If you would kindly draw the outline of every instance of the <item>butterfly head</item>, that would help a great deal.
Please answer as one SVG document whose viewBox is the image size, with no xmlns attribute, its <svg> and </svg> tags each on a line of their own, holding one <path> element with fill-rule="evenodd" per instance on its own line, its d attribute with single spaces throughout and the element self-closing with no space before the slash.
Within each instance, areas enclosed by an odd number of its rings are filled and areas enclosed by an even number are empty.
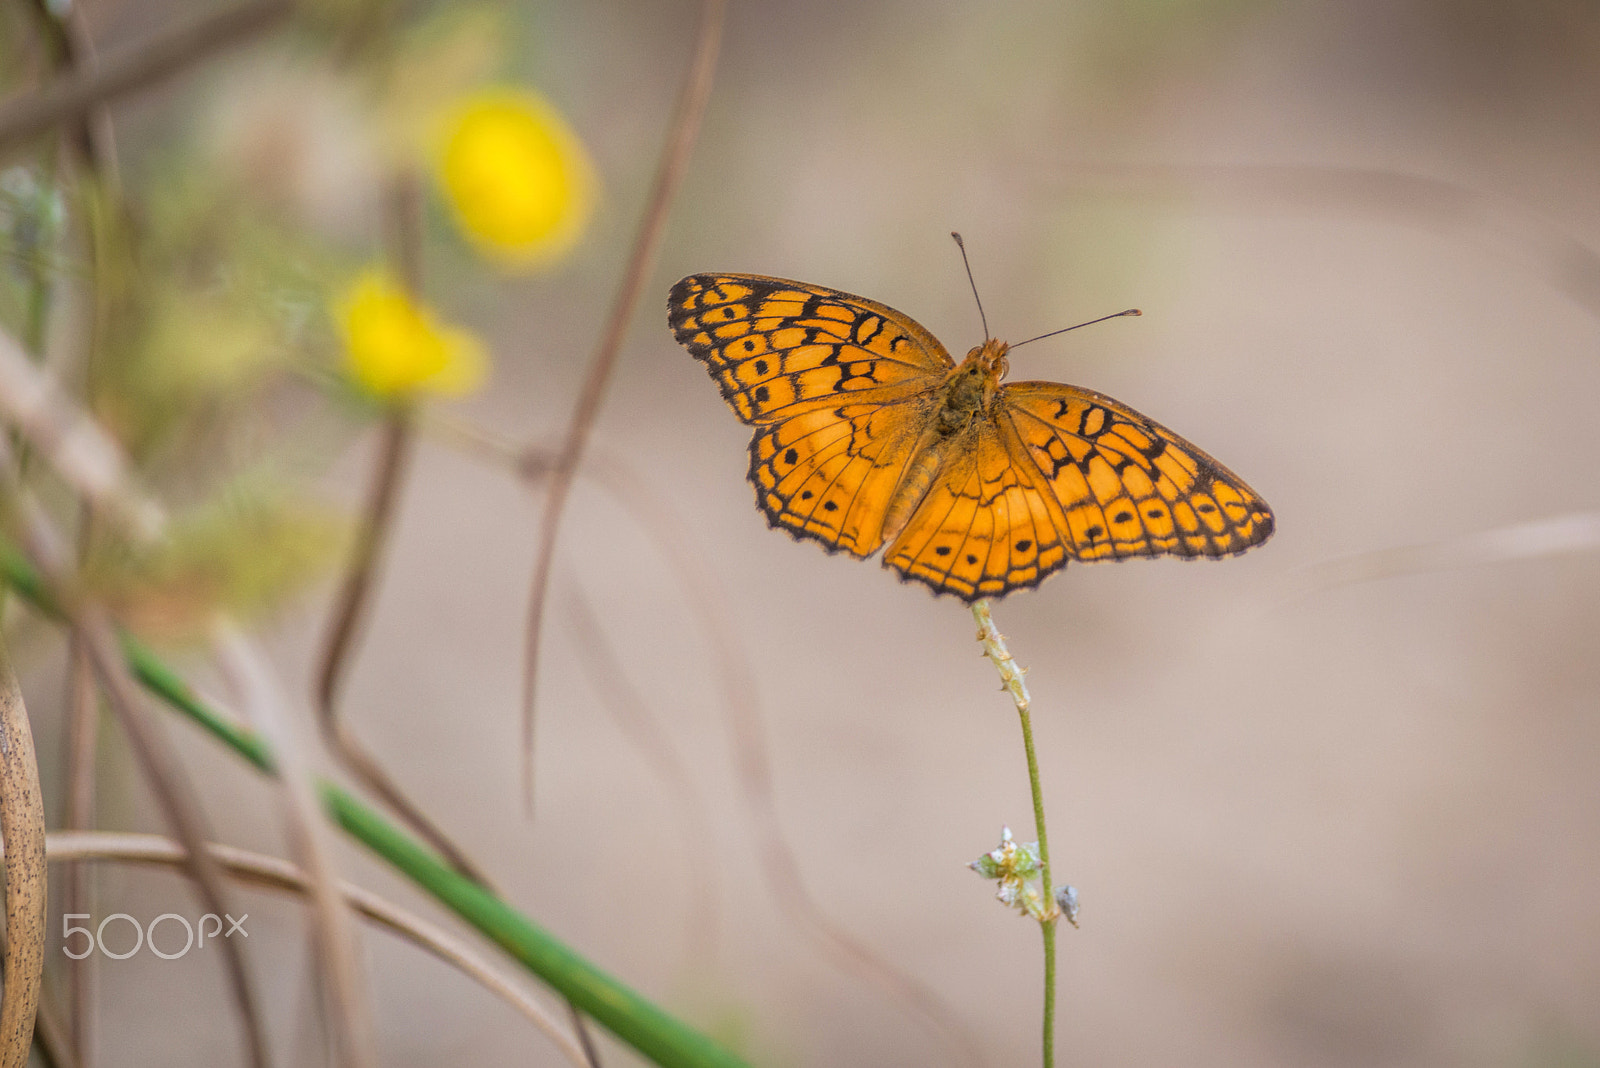
<svg viewBox="0 0 1600 1068">
<path fill-rule="evenodd" d="M 945 405 L 950 413 L 952 424 L 964 424 L 966 417 L 975 412 L 988 409 L 1001 380 L 1008 371 L 1007 343 L 992 338 L 971 349 L 962 363 L 949 372 L 946 381 Z"/>
<path fill-rule="evenodd" d="M 1006 342 L 991 337 L 981 345 L 970 350 L 966 359 L 974 362 L 985 376 L 997 382 L 1005 377 L 1009 368 L 1007 353 L 1010 346 Z"/>
<path fill-rule="evenodd" d="M 958 373 L 964 373 L 983 384 L 983 394 L 986 402 L 1010 369 L 1007 354 L 1010 346 L 1003 341 L 991 337 L 981 345 L 971 349 L 958 369 Z"/>
</svg>

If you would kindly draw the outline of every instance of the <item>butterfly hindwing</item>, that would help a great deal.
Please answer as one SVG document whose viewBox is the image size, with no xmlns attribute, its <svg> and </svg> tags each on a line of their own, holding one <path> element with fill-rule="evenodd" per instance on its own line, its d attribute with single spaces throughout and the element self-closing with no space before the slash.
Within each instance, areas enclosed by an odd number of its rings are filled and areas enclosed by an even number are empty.
<svg viewBox="0 0 1600 1068">
<path fill-rule="evenodd" d="M 915 321 L 877 302 L 812 285 L 759 275 L 703 274 L 685 277 L 673 287 L 669 299 L 669 322 L 678 341 L 706 365 L 730 405 L 744 422 L 759 425 L 846 400 L 883 403 L 933 389 L 954 364 L 942 345 Z"/>
<path fill-rule="evenodd" d="M 1166 554 L 1186 557 L 1231 555 L 1262 542 L 1273 532 L 1273 516 L 1263 501 L 1225 467 L 1177 435 L 1108 397 L 1062 384 L 1029 381 L 1001 387 L 988 416 L 979 416 L 966 433 L 942 444 L 944 454 L 928 492 L 883 559 L 909 578 L 969 601 L 1036 585 L 1070 560 L 1091 561 Z"/>
<path fill-rule="evenodd" d="M 925 418 L 915 411 L 916 399 L 890 404 L 845 404 L 832 408 L 815 408 L 758 428 L 751 443 L 749 479 L 756 488 L 757 502 L 773 526 L 865 558 L 881 546 L 887 506 L 910 460 Z"/>
<path fill-rule="evenodd" d="M 1268 539 L 1275 523 L 1268 505 L 1237 476 L 1191 443 L 1128 407 L 1098 393 L 1058 383 L 1024 382 L 1003 386 L 994 400 L 995 418 L 1009 423 L 1020 449 L 1048 485 L 1067 523 L 1064 532 L 1070 555 L 1080 561 L 1163 555 L 1219 557 L 1239 553 Z"/>
<path fill-rule="evenodd" d="M 884 564 L 898 569 L 903 576 L 969 601 L 1036 585 L 1067 562 L 1069 549 L 1062 534 L 1066 524 L 1042 477 L 1028 465 L 1015 463 L 1016 446 L 993 421 L 979 419 L 961 435 L 947 442 L 938 472 L 923 499 L 884 555 Z"/>
</svg>

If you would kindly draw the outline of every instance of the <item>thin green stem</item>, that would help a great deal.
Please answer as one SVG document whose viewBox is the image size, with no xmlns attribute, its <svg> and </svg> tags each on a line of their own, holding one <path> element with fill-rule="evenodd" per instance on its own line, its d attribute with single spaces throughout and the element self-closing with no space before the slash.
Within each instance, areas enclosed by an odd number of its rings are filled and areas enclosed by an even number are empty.
<svg viewBox="0 0 1600 1068">
<path fill-rule="evenodd" d="M 32 248 L 25 250 L 28 279 L 27 301 L 21 342 L 28 354 L 36 359 L 43 359 L 53 289 L 47 260 L 53 254 L 53 242 L 43 232 Z M 35 214 L 36 224 L 42 232 L 47 225 L 43 220 L 49 211 L 48 192 L 41 192 L 36 198 L 32 210 Z"/>
<path fill-rule="evenodd" d="M 1043 941 L 1044 971 L 1044 996 L 1042 1031 L 1042 1062 L 1045 1068 L 1054 1068 L 1054 1041 L 1056 966 L 1056 929 L 1061 913 L 1054 900 L 1042 786 L 1029 712 L 1031 701 L 1024 679 L 1024 671 L 1016 663 L 992 619 L 988 600 L 984 599 L 973 603 L 972 612 L 979 629 L 978 638 L 1000 675 L 1004 689 L 1010 693 L 1019 716 L 1027 762 L 1033 805 L 1039 856 L 1043 914 L 1039 919 Z"/>
<path fill-rule="evenodd" d="M 1054 903 L 1043 795 L 1028 705 L 1024 702 L 1017 705 L 1026 755 L 1033 803 L 1040 860 L 1041 887 L 1048 914 L 1040 923 L 1043 940 L 1044 970 L 1044 999 L 1042 1033 L 1043 1068 L 1052 1068 L 1054 1061 L 1054 1034 L 1056 979 L 1056 929 L 1059 913 Z"/>
</svg>

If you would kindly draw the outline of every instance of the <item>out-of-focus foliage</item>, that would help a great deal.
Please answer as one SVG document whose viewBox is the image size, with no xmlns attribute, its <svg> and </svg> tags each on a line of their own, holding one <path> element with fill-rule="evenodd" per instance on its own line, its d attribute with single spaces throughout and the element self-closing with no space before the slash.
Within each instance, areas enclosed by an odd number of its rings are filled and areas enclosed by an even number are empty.
<svg viewBox="0 0 1600 1068">
<path fill-rule="evenodd" d="M 199 460 L 201 471 L 218 471 L 214 460 L 234 453 L 227 442 L 258 435 L 261 406 L 286 386 L 286 373 L 308 369 L 324 342 L 315 319 L 334 259 L 325 245 L 239 197 L 230 187 L 172 164 L 170 181 L 153 190 L 137 215 L 97 199 L 90 204 L 96 217 L 93 280 L 100 311 L 88 373 L 93 405 L 138 461 L 191 470 L 190 461 Z"/>
<path fill-rule="evenodd" d="M 489 354 L 478 339 L 380 265 L 395 253 L 395 191 L 430 175 L 441 205 L 471 247 L 498 269 L 546 266 L 572 250 L 592 212 L 598 185 L 587 152 L 561 115 L 532 89 L 505 82 L 506 15 L 497 8 L 448 6 L 404 14 L 383 5 L 352 4 L 303 20 L 260 52 L 208 72 L 207 91 L 177 98 L 152 129 L 118 147 L 115 174 L 100 171 L 57 137 L 0 171 L 0 326 L 45 360 L 127 451 L 138 480 L 175 514 L 171 538 L 153 556 L 96 533 L 90 552 L 96 582 L 132 621 L 170 635 L 191 633 L 215 607 L 242 614 L 271 608 L 317 579 L 334 555 L 342 525 L 322 502 L 316 479 L 388 403 L 467 394 L 485 379 Z M 9 17 L 0 39 L 32 57 L 22 77 L 48 77 L 28 42 L 37 26 Z M 424 244 L 447 231 L 419 229 Z"/>
<path fill-rule="evenodd" d="M 244 476 L 172 521 L 165 537 L 150 552 L 133 552 L 124 547 L 104 550 L 90 561 L 90 582 L 134 629 L 147 636 L 171 641 L 201 637 L 218 608 L 245 618 L 278 609 L 323 573 L 343 542 L 348 523 L 332 508 L 263 476 Z"/>
</svg>

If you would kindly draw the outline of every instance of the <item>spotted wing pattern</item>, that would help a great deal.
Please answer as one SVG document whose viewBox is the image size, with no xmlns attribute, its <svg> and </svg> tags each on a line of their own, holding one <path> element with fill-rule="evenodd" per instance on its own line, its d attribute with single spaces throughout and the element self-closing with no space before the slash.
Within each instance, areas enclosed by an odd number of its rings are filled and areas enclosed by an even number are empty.
<svg viewBox="0 0 1600 1068">
<path fill-rule="evenodd" d="M 942 344 L 911 318 L 874 301 L 817 286 L 759 275 L 702 274 L 684 278 L 673 287 L 669 299 L 669 322 L 678 341 L 706 365 L 731 407 L 745 423 L 762 425 L 843 401 L 888 403 L 933 389 L 954 364 Z"/>
<path fill-rule="evenodd" d="M 1016 589 L 1033 586 L 1066 563 L 1072 550 L 1062 533 L 1066 528 L 1063 514 L 1042 475 L 1027 462 L 1017 463 L 1020 445 L 1004 435 L 1002 426 L 980 417 L 961 434 L 947 441 L 937 474 L 923 499 L 884 555 L 884 565 L 894 567 L 904 576 L 969 601 L 982 597 L 997 597 Z"/>
<path fill-rule="evenodd" d="M 884 524 L 890 502 L 912 456 L 927 418 L 915 398 L 890 404 L 846 404 L 829 408 L 814 408 L 778 422 L 759 427 L 751 444 L 749 479 L 756 487 L 757 501 L 770 523 L 800 537 L 817 539 L 831 550 L 842 549 L 858 557 L 866 557 L 882 546 Z"/>
<path fill-rule="evenodd" d="M 1230 470 L 1183 438 L 1132 409 L 1098 393 L 1054 382 L 1024 382 L 1003 386 L 995 400 L 996 419 L 1008 425 L 1017 462 L 1028 461 L 1048 485 L 1066 521 L 1061 530 L 1071 556 L 1084 561 L 1142 556 L 1219 557 L 1236 554 L 1265 541 L 1274 530 L 1274 516 L 1264 501 Z"/>
<path fill-rule="evenodd" d="M 863 558 L 880 548 L 887 506 L 929 418 L 929 396 L 954 364 L 941 344 L 913 320 L 877 302 L 824 288 L 763 275 L 690 275 L 672 288 L 668 318 L 678 340 L 705 365 L 736 414 L 758 428 L 751 443 L 749 477 L 770 524 Z"/>
</svg>

